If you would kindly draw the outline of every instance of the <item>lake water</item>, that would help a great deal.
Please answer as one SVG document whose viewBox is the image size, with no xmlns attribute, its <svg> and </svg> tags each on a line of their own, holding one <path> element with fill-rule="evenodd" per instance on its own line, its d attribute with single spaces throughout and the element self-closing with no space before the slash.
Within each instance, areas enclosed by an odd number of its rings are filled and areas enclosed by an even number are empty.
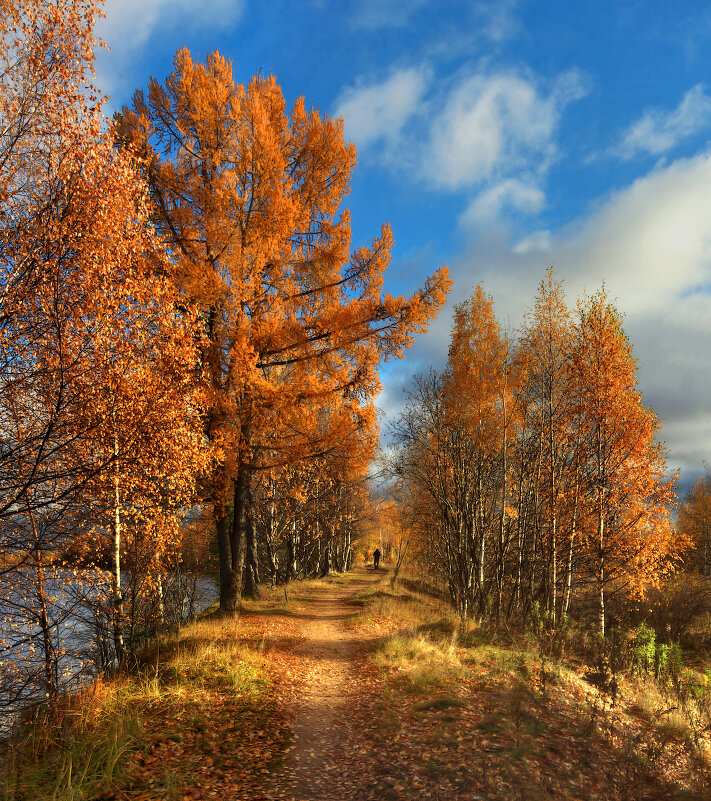
<svg viewBox="0 0 711 801">
<path fill-rule="evenodd" d="M 54 655 L 53 673 L 62 691 L 71 691 L 94 680 L 102 668 L 110 667 L 114 658 L 106 612 L 111 606 L 110 574 L 102 571 L 48 571 L 44 587 Z M 28 571 L 0 578 L 0 730 L 6 730 L 19 710 L 45 697 L 45 684 L 44 638 L 37 613 L 39 605 L 33 572 Z M 164 584 L 167 621 L 177 623 L 203 611 L 219 598 L 217 583 L 210 577 L 169 577 Z M 128 589 L 131 577 L 125 576 L 124 586 Z"/>
</svg>

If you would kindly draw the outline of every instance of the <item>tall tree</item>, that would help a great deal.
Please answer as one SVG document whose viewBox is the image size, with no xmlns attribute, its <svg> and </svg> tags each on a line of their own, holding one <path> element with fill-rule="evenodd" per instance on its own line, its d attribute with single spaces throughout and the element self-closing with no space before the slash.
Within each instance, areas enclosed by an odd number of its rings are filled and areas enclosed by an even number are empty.
<svg viewBox="0 0 711 801">
<path fill-rule="evenodd" d="M 490 593 L 490 578 L 486 576 L 487 549 L 493 545 L 493 536 L 496 530 L 500 554 L 503 548 L 506 499 L 506 454 L 512 431 L 510 425 L 511 404 L 510 390 L 507 386 L 508 347 L 494 313 L 492 298 L 478 285 L 470 299 L 456 307 L 447 367 L 443 381 L 445 413 L 451 439 L 460 440 L 455 468 L 461 480 L 458 506 L 464 517 L 457 524 L 469 543 L 467 561 L 474 558 L 477 564 L 473 576 L 480 614 Z"/>
<path fill-rule="evenodd" d="M 386 225 L 372 244 L 349 255 L 350 228 L 348 211 L 338 214 L 355 162 L 355 149 L 343 141 L 343 123 L 308 110 L 300 98 L 289 113 L 274 77 L 254 77 L 247 86 L 234 83 L 231 64 L 215 51 L 204 64 L 196 64 L 185 49 L 176 54 L 174 70 L 163 86 L 152 78 L 147 95 L 139 91 L 117 120 L 121 140 L 143 160 L 155 205 L 155 224 L 168 240 L 175 259 L 175 278 L 188 302 L 199 309 L 203 330 L 201 363 L 206 396 L 206 433 L 219 456 L 205 499 L 212 506 L 220 554 L 221 610 L 235 612 L 241 588 L 245 519 L 251 473 L 262 466 L 262 451 L 280 452 L 286 462 L 322 450 L 372 419 L 370 400 L 378 388 L 378 364 L 381 359 L 400 355 L 441 305 L 449 285 L 445 267 L 408 301 L 382 292 L 383 273 L 390 259 L 391 233 Z M 318 410 L 326 402 L 336 407 L 324 428 Z"/>
<path fill-rule="evenodd" d="M 0 414 L 5 423 L 0 435 L 0 550 L 18 552 L 31 569 L 17 563 L 14 578 L 34 582 L 35 607 L 18 607 L 30 622 L 39 620 L 44 635 L 45 683 L 58 676 L 57 613 L 68 608 L 47 601 L 47 558 L 66 548 L 69 539 L 88 527 L 87 518 L 111 505 L 116 557 L 120 554 L 121 512 L 127 506 L 148 532 L 149 507 L 173 510 L 189 502 L 193 451 L 199 450 L 202 433 L 191 384 L 195 355 L 190 316 L 177 309 L 177 289 L 166 276 L 166 258 L 146 217 L 147 194 L 136 172 L 134 159 L 115 150 L 113 137 L 106 133 L 97 94 L 91 86 L 94 41 L 93 28 L 99 0 L 19 0 L 2 4 L 0 27 Z M 54 591 L 60 593 L 81 583 L 76 578 L 55 570 Z M 120 559 L 115 559 L 113 599 L 120 600 Z M 0 587 L 0 596 L 12 591 L 12 581 Z M 167 545 L 163 541 L 152 550 L 158 556 Z"/>
<path fill-rule="evenodd" d="M 99 137 L 100 119 L 95 93 L 88 84 L 93 70 L 93 25 L 99 4 L 96 0 L 12 0 L 1 5 L 0 26 L 0 411 L 9 416 L 24 408 L 23 428 L 0 432 L 0 519 L 22 514 L 28 494 L 36 505 L 48 503 L 48 493 L 33 490 L 54 485 L 53 501 L 68 489 L 68 471 L 57 455 L 71 447 L 74 438 L 67 424 L 71 395 L 66 390 L 68 361 L 58 365 L 40 355 L 48 350 L 34 347 L 37 342 L 51 343 L 55 355 L 62 346 L 66 331 L 61 318 L 69 313 L 63 298 L 65 277 L 87 217 L 71 200 L 84 181 L 82 174 L 88 155 Z M 42 405 L 35 396 L 54 388 L 53 403 Z"/>
<path fill-rule="evenodd" d="M 687 565 L 696 569 L 704 576 L 711 575 L 711 468 L 706 464 L 704 474 L 698 478 L 689 492 L 679 510 L 678 527 L 690 542 L 691 548 L 686 560 Z"/>
<path fill-rule="evenodd" d="M 675 499 L 676 475 L 667 476 L 665 447 L 655 438 L 662 424 L 653 411 L 645 406 L 636 381 L 636 363 L 619 314 L 602 291 L 578 305 L 578 316 L 571 362 L 572 380 L 576 386 L 576 425 L 580 433 L 580 460 L 582 485 L 591 523 L 586 535 L 590 559 L 588 567 L 597 588 L 599 629 L 605 634 L 605 592 L 611 582 L 622 578 L 638 588 L 657 578 L 670 558 L 683 546 L 683 540 L 676 534 L 669 521 L 669 511 Z"/>
<path fill-rule="evenodd" d="M 479 287 L 469 301 L 456 308 L 447 370 L 417 377 L 405 410 L 393 428 L 400 449 L 395 468 L 411 494 L 428 537 L 417 548 L 432 561 L 431 567 L 447 582 L 453 603 L 462 615 L 499 616 L 538 610 L 553 627 L 570 602 L 574 575 L 590 582 L 598 595 L 598 625 L 604 635 L 605 601 L 611 589 L 641 592 L 665 573 L 685 546 L 685 539 L 670 523 L 676 477 L 667 475 L 664 446 L 656 439 L 661 422 L 645 405 L 636 384 L 636 365 L 618 314 L 602 292 L 578 305 L 577 324 L 573 324 L 564 302 L 561 285 L 549 271 L 522 331 L 518 349 L 513 352 L 494 318 L 492 302 Z"/>
<path fill-rule="evenodd" d="M 545 551 L 545 590 L 546 604 L 554 624 L 557 614 L 559 578 L 561 571 L 561 543 L 564 519 L 563 510 L 573 502 L 575 487 L 571 440 L 572 390 L 568 363 L 572 333 L 572 320 L 565 301 L 562 285 L 550 268 L 540 286 L 532 311 L 524 323 L 518 355 L 519 361 L 525 364 L 526 380 L 522 389 L 531 424 L 528 433 L 538 464 L 534 474 L 536 502 L 536 515 L 540 517 L 537 527 L 541 532 Z M 571 561 L 574 544 L 574 524 L 568 531 L 568 565 Z"/>
</svg>

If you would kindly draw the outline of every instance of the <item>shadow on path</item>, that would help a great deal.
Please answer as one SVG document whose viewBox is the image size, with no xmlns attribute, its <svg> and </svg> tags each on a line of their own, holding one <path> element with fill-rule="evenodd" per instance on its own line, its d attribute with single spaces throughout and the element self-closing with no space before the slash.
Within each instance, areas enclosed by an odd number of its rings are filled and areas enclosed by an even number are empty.
<svg viewBox="0 0 711 801">
<path fill-rule="evenodd" d="M 387 575 L 387 571 L 359 568 L 362 579 L 345 582 L 324 583 L 313 591 L 313 598 L 299 598 L 300 611 L 296 613 L 283 612 L 285 617 L 298 622 L 298 635 L 267 640 L 267 652 L 281 655 L 290 666 L 292 680 L 284 689 L 292 725 L 294 748 L 282 771 L 274 777 L 275 785 L 297 801 L 344 801 L 361 798 L 365 776 L 353 767 L 352 746 L 358 734 L 350 728 L 354 725 L 350 711 L 363 702 L 364 693 L 357 676 L 357 669 L 377 639 L 362 630 L 347 627 L 343 624 L 357 613 L 357 607 L 347 602 L 358 592 L 382 581 Z"/>
</svg>

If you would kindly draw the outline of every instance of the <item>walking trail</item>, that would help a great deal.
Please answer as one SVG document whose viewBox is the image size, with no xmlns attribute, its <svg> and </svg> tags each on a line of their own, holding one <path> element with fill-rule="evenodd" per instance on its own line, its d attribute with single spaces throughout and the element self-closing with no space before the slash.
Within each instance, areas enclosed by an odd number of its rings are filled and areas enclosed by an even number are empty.
<svg viewBox="0 0 711 801">
<path fill-rule="evenodd" d="M 706 756 L 680 739 L 674 748 L 663 730 L 639 715 L 638 695 L 605 710 L 600 692 L 575 668 L 547 672 L 544 660 L 520 639 L 511 647 L 505 642 L 486 642 L 487 632 L 472 630 L 477 639 L 454 641 L 435 607 L 409 606 L 411 595 L 390 593 L 385 586 L 387 572 L 361 568 L 350 574 L 289 586 L 286 605 L 279 589 L 270 590 L 235 622 L 218 618 L 188 630 L 180 644 L 181 658 L 166 665 L 192 680 L 173 687 L 168 671 L 162 689 L 142 702 L 143 741 L 132 753 L 118 786 L 88 797 L 110 801 L 478 801 L 545 801 L 558 797 L 574 801 L 629 801 L 631 789 L 639 801 L 710 799 Z M 392 665 L 387 647 L 371 660 L 380 637 L 400 634 L 400 647 L 413 643 L 412 657 Z M 649 744 L 660 749 L 653 764 Z M 433 636 L 413 635 L 431 626 Z"/>
<path fill-rule="evenodd" d="M 287 636 L 268 643 L 268 651 L 276 663 L 281 663 L 284 681 L 280 689 L 281 701 L 287 708 L 294 740 L 290 756 L 274 778 L 274 790 L 298 801 L 327 801 L 368 798 L 373 785 L 373 779 L 364 768 L 372 745 L 367 736 L 374 714 L 372 706 L 376 695 L 368 692 L 368 684 L 374 680 L 373 667 L 366 661 L 373 642 L 373 632 L 349 625 L 357 609 L 351 601 L 356 593 L 382 581 L 383 573 L 361 568 L 348 581 L 324 582 L 299 599 L 299 611 L 291 614 L 293 636 Z"/>
</svg>

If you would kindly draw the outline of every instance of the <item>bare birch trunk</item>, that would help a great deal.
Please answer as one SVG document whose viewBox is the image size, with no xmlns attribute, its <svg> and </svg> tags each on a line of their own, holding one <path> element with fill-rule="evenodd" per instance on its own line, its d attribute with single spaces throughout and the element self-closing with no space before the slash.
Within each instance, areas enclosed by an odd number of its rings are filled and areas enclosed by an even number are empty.
<svg viewBox="0 0 711 801">
<path fill-rule="evenodd" d="M 114 413 L 114 446 L 113 450 L 114 462 L 114 473 L 113 477 L 114 493 L 113 557 L 113 597 L 114 613 L 113 617 L 114 643 L 118 664 L 121 668 L 125 663 L 125 647 L 123 634 L 124 612 L 121 582 L 121 559 L 120 555 L 122 532 L 120 493 L 120 480 L 119 447 L 118 432 Z"/>
</svg>

